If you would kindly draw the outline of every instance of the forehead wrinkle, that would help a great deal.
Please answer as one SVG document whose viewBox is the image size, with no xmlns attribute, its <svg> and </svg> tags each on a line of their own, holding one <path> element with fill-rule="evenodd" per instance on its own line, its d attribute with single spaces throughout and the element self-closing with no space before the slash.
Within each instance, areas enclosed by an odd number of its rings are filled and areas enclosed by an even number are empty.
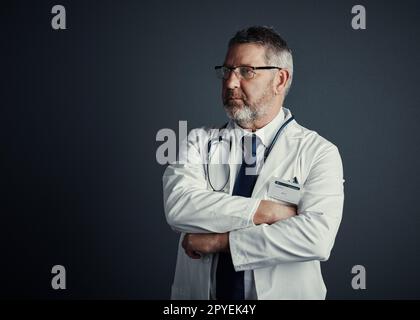
<svg viewBox="0 0 420 320">
<path fill-rule="evenodd" d="M 264 65 L 266 60 L 265 57 L 265 48 L 259 45 L 251 44 L 238 44 L 240 45 L 235 45 L 228 50 L 225 60 L 224 65 L 229 67 L 238 66 L 260 66 Z M 242 49 L 246 47 L 250 49 Z"/>
</svg>

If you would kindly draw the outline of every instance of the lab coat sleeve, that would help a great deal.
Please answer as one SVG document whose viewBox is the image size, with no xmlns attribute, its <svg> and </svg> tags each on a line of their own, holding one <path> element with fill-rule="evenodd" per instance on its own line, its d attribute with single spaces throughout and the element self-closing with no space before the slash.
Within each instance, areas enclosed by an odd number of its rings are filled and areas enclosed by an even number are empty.
<svg viewBox="0 0 420 320">
<path fill-rule="evenodd" d="M 337 148 L 331 144 L 315 157 L 304 185 L 304 190 L 301 200 L 298 205 L 298 215 L 285 220 L 279 221 L 271 225 L 259 225 L 229 233 L 230 247 L 233 263 L 236 271 L 262 268 L 284 263 L 317 260 L 323 261 L 328 259 L 341 221 L 344 198 L 343 185 L 343 172 L 341 159 Z"/>
<path fill-rule="evenodd" d="M 261 200 L 229 195 L 222 192 L 216 192 L 208 190 L 203 156 L 200 152 L 200 148 L 196 141 L 197 134 L 193 130 L 189 136 L 186 150 L 180 150 L 180 154 L 187 152 L 188 157 L 183 157 L 185 161 L 168 165 L 163 176 L 163 185 L 164 207 L 167 222 L 173 230 L 188 233 L 223 233 L 239 229 L 248 227 L 253 225 L 253 216 Z"/>
</svg>

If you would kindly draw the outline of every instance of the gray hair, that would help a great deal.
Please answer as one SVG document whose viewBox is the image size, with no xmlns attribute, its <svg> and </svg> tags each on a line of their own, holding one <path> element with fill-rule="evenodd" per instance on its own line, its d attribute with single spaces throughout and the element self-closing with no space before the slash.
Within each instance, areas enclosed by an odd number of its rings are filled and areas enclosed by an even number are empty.
<svg viewBox="0 0 420 320">
<path fill-rule="evenodd" d="M 285 87 L 285 95 L 287 95 L 290 89 L 293 77 L 293 63 L 292 52 L 285 41 L 273 28 L 264 26 L 254 26 L 238 31 L 233 38 L 230 39 L 228 46 L 229 48 L 236 44 L 241 44 L 248 43 L 262 45 L 266 50 L 265 58 L 267 63 L 288 70 L 289 74 L 289 78 Z"/>
</svg>

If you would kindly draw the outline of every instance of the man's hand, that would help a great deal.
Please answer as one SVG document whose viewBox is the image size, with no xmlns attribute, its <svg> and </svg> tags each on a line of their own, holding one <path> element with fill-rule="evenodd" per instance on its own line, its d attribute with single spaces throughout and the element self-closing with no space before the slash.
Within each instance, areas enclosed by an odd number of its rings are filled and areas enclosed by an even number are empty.
<svg viewBox="0 0 420 320">
<path fill-rule="evenodd" d="M 212 233 L 200 233 L 202 234 L 197 233 L 195 234 L 186 234 L 183 239 L 182 246 L 188 256 L 194 259 L 200 259 L 203 254 L 222 252 L 229 252 L 229 233 L 218 234 Z"/>
<path fill-rule="evenodd" d="M 296 206 L 287 206 L 283 204 L 267 200 L 262 200 L 254 215 L 253 223 L 257 225 L 260 224 L 272 224 L 278 221 L 286 219 L 296 215 L 297 213 Z"/>
<path fill-rule="evenodd" d="M 229 252 L 229 233 L 225 233 L 221 234 L 217 233 L 196 233 L 192 234 L 188 233 L 183 238 L 182 246 L 188 256 L 194 259 L 200 259 L 203 254 L 222 252 Z M 254 216 L 254 222 L 256 225 L 265 223 L 266 224 L 272 224 L 278 221 L 286 219 L 296 215 L 297 213 L 296 206 L 287 206 L 283 204 L 267 200 L 262 200 Z"/>
</svg>

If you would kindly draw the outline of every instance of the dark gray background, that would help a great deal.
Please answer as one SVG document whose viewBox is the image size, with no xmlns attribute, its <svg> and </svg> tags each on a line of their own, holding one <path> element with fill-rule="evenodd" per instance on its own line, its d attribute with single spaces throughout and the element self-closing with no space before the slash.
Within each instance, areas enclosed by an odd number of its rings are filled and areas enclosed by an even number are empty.
<svg viewBox="0 0 420 320">
<path fill-rule="evenodd" d="M 255 24 L 272 25 L 286 38 L 294 52 L 295 72 L 294 84 L 285 105 L 292 109 L 299 123 L 318 132 L 338 146 L 343 160 L 346 183 L 344 216 L 330 260 L 322 265 L 329 299 L 420 298 L 420 283 L 418 245 L 419 211 L 417 203 L 419 192 L 419 136 L 417 126 L 420 119 L 419 80 L 419 1 L 201 1 L 11 1 L 1 7 L 1 108 L 0 119 L 1 149 L 0 296 L 6 298 L 105 298 L 168 299 L 175 264 L 177 236 L 166 224 L 163 212 L 161 178 L 164 168 L 155 161 L 157 131 L 162 128 L 177 128 L 179 120 L 187 120 L 189 128 L 225 122 L 225 116 L 220 100 L 220 83 L 214 76 L 213 66 L 223 62 L 227 41 L 237 29 Z M 51 266 L 62 263 L 67 269 L 67 291 L 51 290 Z M 54 31 L 51 27 L 51 7 L 60 3 L 67 8 L 67 31 Z M 351 7 L 356 4 L 366 5 L 368 30 L 356 31 L 351 28 Z M 351 267 L 358 263 L 367 268 L 367 290 L 357 292 L 351 288 Z"/>
</svg>

